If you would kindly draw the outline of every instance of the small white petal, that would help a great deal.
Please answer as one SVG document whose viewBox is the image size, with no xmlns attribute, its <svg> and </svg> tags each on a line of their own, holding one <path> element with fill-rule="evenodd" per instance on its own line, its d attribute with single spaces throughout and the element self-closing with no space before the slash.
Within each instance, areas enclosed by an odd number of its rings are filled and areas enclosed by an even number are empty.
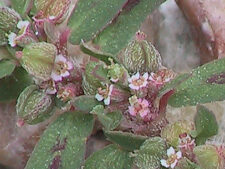
<svg viewBox="0 0 225 169">
<path fill-rule="evenodd" d="M 62 81 L 62 76 L 61 76 L 57 74 L 53 71 L 51 74 L 52 79 L 55 81 Z"/>
<path fill-rule="evenodd" d="M 67 61 L 68 69 L 69 70 L 73 69 L 73 63 L 69 61 Z"/>
<path fill-rule="evenodd" d="M 67 71 L 66 71 L 60 75 L 63 77 L 67 77 L 71 74 Z"/>
<path fill-rule="evenodd" d="M 170 167 L 173 168 L 175 167 L 178 161 L 179 160 L 175 160 L 174 163 L 171 164 Z"/>
<path fill-rule="evenodd" d="M 118 82 L 119 78 L 114 79 L 116 78 L 111 78 L 110 80 L 115 83 Z"/>
<path fill-rule="evenodd" d="M 66 63 L 67 61 L 67 60 L 64 56 L 60 54 L 61 55 L 57 55 L 55 60 L 56 64 L 57 62 L 61 62 Z"/>
<path fill-rule="evenodd" d="M 129 87 L 134 90 L 139 90 L 139 86 L 136 86 L 132 84 L 129 84 Z"/>
<path fill-rule="evenodd" d="M 12 32 L 12 34 L 11 32 L 8 36 L 8 42 L 11 47 L 15 47 L 16 45 L 15 40 L 17 36 L 16 34 Z"/>
<path fill-rule="evenodd" d="M 147 72 L 145 73 L 144 74 L 143 76 L 146 81 L 148 78 L 148 73 Z"/>
<path fill-rule="evenodd" d="M 95 97 L 98 101 L 102 101 L 104 99 L 103 96 L 97 93 L 95 96 Z"/>
<path fill-rule="evenodd" d="M 169 166 L 166 161 L 167 160 L 161 159 L 163 160 L 160 160 L 161 165 L 167 168 L 169 168 Z"/>
<path fill-rule="evenodd" d="M 56 18 L 55 16 L 49 16 L 49 19 L 52 20 Z"/>
<path fill-rule="evenodd" d="M 175 154 L 177 155 L 177 159 L 179 159 L 183 156 L 182 155 L 181 151 L 179 151 Z"/>
<path fill-rule="evenodd" d="M 140 73 L 138 72 L 130 78 L 134 79 L 132 80 L 136 80 L 140 78 Z"/>
<path fill-rule="evenodd" d="M 27 21 L 19 21 L 17 25 L 17 28 L 20 29 L 28 27 L 30 23 L 28 22 L 30 21 L 25 20 Z"/>
<path fill-rule="evenodd" d="M 173 147 L 170 147 L 167 151 L 167 156 L 169 156 L 176 153 L 175 152 L 175 151 Z"/>
<path fill-rule="evenodd" d="M 108 96 L 110 96 L 112 92 L 113 88 L 113 85 L 110 85 L 109 90 Z"/>
<path fill-rule="evenodd" d="M 110 103 L 110 97 L 106 97 L 108 98 L 104 99 L 104 103 L 105 105 L 109 105 Z"/>
</svg>

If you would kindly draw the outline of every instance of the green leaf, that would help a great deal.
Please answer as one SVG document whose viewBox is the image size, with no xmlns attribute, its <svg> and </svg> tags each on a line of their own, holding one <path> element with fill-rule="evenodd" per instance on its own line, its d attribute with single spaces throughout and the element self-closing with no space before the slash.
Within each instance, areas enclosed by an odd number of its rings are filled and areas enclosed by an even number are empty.
<svg viewBox="0 0 225 169">
<path fill-rule="evenodd" d="M 121 150 L 117 146 L 112 144 L 113 145 L 110 145 L 101 150 L 94 153 L 86 160 L 84 169 L 131 169 L 132 163 L 133 163 L 132 158 L 129 157 L 129 152 Z"/>
<path fill-rule="evenodd" d="M 26 14 L 26 10 L 27 10 L 31 1 L 32 0 L 11 0 L 11 4 L 13 9 L 18 12 L 21 16 L 24 16 Z"/>
<path fill-rule="evenodd" d="M 225 59 L 219 59 L 204 65 L 195 69 L 190 73 L 190 77 L 175 88 L 175 93 L 171 96 L 169 100 L 169 104 L 174 107 L 179 107 L 183 106 L 194 105 L 202 103 L 206 103 L 214 101 L 221 101 L 225 99 L 225 93 L 224 95 L 225 87 Z"/>
<path fill-rule="evenodd" d="M 11 76 L 10 76 L 0 79 L 0 102 L 4 102 L 12 100 L 17 98 L 22 91 L 28 86 L 32 83 L 32 79 L 31 78 L 28 74 L 23 68 L 20 67 L 15 69 Z"/>
<path fill-rule="evenodd" d="M 199 166 L 196 164 L 192 162 L 188 159 L 185 157 L 182 158 L 182 159 L 178 161 L 178 163 L 175 168 L 176 169 L 201 169 L 200 166 Z"/>
<path fill-rule="evenodd" d="M 87 138 L 92 131 L 94 122 L 92 115 L 89 115 L 77 112 L 67 112 L 59 117 L 56 121 L 52 123 L 44 133 L 35 148 L 25 168 L 26 169 L 76 169 L 80 168 L 84 158 L 85 148 Z"/>
<path fill-rule="evenodd" d="M 114 62 L 115 63 L 117 62 L 114 57 L 110 54 L 104 53 L 96 49 L 92 48 L 86 44 L 84 43 L 83 42 L 80 46 L 81 50 L 85 53 L 98 59 L 104 62 L 109 65 L 111 63 L 109 59 L 112 59 Z"/>
<path fill-rule="evenodd" d="M 202 145 L 194 148 L 194 152 L 196 159 L 198 163 L 202 169 L 221 169 L 225 167 L 222 167 L 223 163 L 223 161 L 221 164 L 221 159 L 217 151 L 215 146 L 211 145 Z"/>
<path fill-rule="evenodd" d="M 119 145 L 125 149 L 129 151 L 133 151 L 140 148 L 140 147 L 148 138 L 148 137 L 136 135 L 131 133 L 118 131 L 105 131 L 104 133 L 108 140 Z"/>
<path fill-rule="evenodd" d="M 139 169 L 161 169 L 161 167 L 160 160 L 163 159 L 166 154 L 166 144 L 164 140 L 162 138 L 158 137 L 152 137 L 145 141 L 142 146 L 141 146 L 139 151 L 138 151 L 133 155 L 137 156 L 135 158 L 135 163 Z"/>
<path fill-rule="evenodd" d="M 0 79 L 6 76 L 12 75 L 11 74 L 14 70 L 16 66 L 15 65 L 12 61 L 8 60 L 4 60 L 0 61 Z"/>
<path fill-rule="evenodd" d="M 97 99 L 93 96 L 82 95 L 82 96 L 77 97 L 71 102 L 72 104 L 75 108 L 77 110 L 84 113 L 88 113 L 97 105 L 101 105 L 102 103 L 96 100 Z"/>
<path fill-rule="evenodd" d="M 117 18 L 114 19 L 112 23 L 101 32 L 94 40 L 96 44 L 100 45 L 102 51 L 116 55 L 121 49 L 125 47 L 132 38 L 134 36 L 135 32 L 137 32 L 140 27 L 142 23 L 150 12 L 151 12 L 156 8 L 163 2 L 166 0 L 139 0 L 137 1 L 128 1 L 125 6 L 124 6 L 122 11 Z"/>
<path fill-rule="evenodd" d="M 80 44 L 81 40 L 88 41 L 92 39 L 95 34 L 106 26 L 119 11 L 122 7 L 122 5 L 127 1 L 125 0 L 113 0 L 115 1 L 109 0 L 80 0 L 82 1 L 78 1 L 77 6 L 75 9 L 75 11 L 70 18 L 69 23 L 69 28 L 70 26 L 72 32 L 70 38 L 71 43 L 76 44 Z"/>
<path fill-rule="evenodd" d="M 104 126 L 105 130 L 112 130 L 116 128 L 120 123 L 122 119 L 122 114 L 119 112 L 113 112 L 105 113 L 104 111 L 104 107 L 102 105 L 98 105 L 93 108 L 93 110 L 89 113 L 94 114 L 96 114 L 98 118 L 98 119 L 101 123 Z"/>
<path fill-rule="evenodd" d="M 12 58 L 12 57 L 8 51 L 5 47 L 0 47 L 0 61 L 4 59 L 8 59 Z"/>
<path fill-rule="evenodd" d="M 177 87 L 177 86 L 186 80 L 190 77 L 190 74 L 188 73 L 184 73 L 186 74 L 181 74 L 176 77 L 176 78 L 172 80 L 164 86 L 163 87 L 160 91 L 159 90 L 158 97 L 164 96 L 163 95 Z"/>
<path fill-rule="evenodd" d="M 218 125 L 215 116 L 212 111 L 209 110 L 205 107 L 201 105 L 198 105 L 197 108 L 197 113 L 195 117 L 195 124 L 197 137 L 196 138 L 196 142 L 199 146 L 199 144 L 204 144 L 207 139 L 208 138 L 217 134 L 218 132 Z"/>
</svg>

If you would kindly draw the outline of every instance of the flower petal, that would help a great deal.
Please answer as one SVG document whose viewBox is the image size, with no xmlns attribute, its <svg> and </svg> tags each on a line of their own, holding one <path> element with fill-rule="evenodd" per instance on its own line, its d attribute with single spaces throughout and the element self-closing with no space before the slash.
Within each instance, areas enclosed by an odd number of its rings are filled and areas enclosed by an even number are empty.
<svg viewBox="0 0 225 169">
<path fill-rule="evenodd" d="M 60 54 L 56 56 L 55 62 L 58 63 L 56 62 L 61 62 L 66 63 L 67 61 L 67 59 L 61 54 Z"/>
<path fill-rule="evenodd" d="M 19 29 L 22 29 L 28 27 L 30 23 L 30 22 L 26 20 L 27 21 L 19 21 L 17 25 L 18 30 Z"/>
<path fill-rule="evenodd" d="M 160 160 L 161 165 L 167 168 L 169 168 L 169 165 L 168 165 L 166 160 L 162 159 L 163 160 Z"/>
<path fill-rule="evenodd" d="M 146 81 L 148 78 L 148 73 L 147 72 L 145 73 L 144 74 L 143 76 Z"/>
<path fill-rule="evenodd" d="M 102 101 L 104 99 L 103 96 L 97 93 L 95 96 L 95 97 L 98 101 Z"/>
<path fill-rule="evenodd" d="M 171 164 L 170 167 L 173 168 L 175 167 L 178 161 L 179 160 L 175 160 L 174 163 Z"/>
<path fill-rule="evenodd" d="M 175 154 L 177 155 L 177 159 L 179 159 L 183 156 L 182 155 L 181 151 L 179 151 Z"/>
<path fill-rule="evenodd" d="M 63 77 L 67 77 L 71 74 L 67 71 L 66 71 L 60 75 Z"/>
<path fill-rule="evenodd" d="M 109 105 L 110 103 L 110 97 L 108 96 L 105 100 L 104 98 L 104 103 L 105 105 Z"/>
<path fill-rule="evenodd" d="M 139 86 L 136 86 L 132 84 L 129 84 L 129 87 L 134 90 L 139 90 Z"/>
<path fill-rule="evenodd" d="M 16 45 L 15 38 L 16 40 L 17 35 L 15 33 L 11 32 L 8 36 L 8 42 L 11 47 L 15 47 Z"/>
<path fill-rule="evenodd" d="M 173 147 L 170 147 L 167 151 L 167 156 L 169 156 L 175 154 L 175 151 Z"/>
<path fill-rule="evenodd" d="M 51 78 L 55 81 L 62 81 L 62 76 L 57 74 L 53 71 L 51 74 Z"/>
</svg>

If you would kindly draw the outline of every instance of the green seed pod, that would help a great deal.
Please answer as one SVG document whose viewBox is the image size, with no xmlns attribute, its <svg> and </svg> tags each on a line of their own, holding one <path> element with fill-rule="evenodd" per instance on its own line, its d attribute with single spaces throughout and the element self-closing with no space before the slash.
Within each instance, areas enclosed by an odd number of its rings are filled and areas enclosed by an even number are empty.
<svg viewBox="0 0 225 169">
<path fill-rule="evenodd" d="M 142 38 L 140 38 L 140 33 L 137 33 L 136 35 L 136 39 L 130 42 L 127 47 L 123 50 L 121 52 L 118 56 L 120 61 L 124 64 L 125 68 L 127 68 L 129 72 L 136 73 L 134 72 L 138 72 L 142 73 L 147 72 L 151 73 L 152 72 L 156 72 L 161 66 L 161 57 L 159 53 L 155 48 L 150 42 L 148 42 Z"/>
<path fill-rule="evenodd" d="M 185 133 L 189 134 L 192 129 L 193 131 L 193 124 L 189 122 L 185 121 L 179 121 L 177 122 L 176 122 L 172 124 L 167 125 L 161 132 L 161 137 L 165 139 L 166 139 L 167 142 L 174 147 L 177 147 L 178 145 L 179 139 L 179 135 Z"/>
<path fill-rule="evenodd" d="M 85 94 L 88 95 L 92 95 L 96 94 L 97 90 L 99 87 L 103 87 L 103 83 L 105 83 L 109 82 L 107 75 L 107 69 L 105 69 L 103 64 L 95 62 L 89 62 L 86 66 L 85 72 L 83 78 L 82 86 Z"/>
<path fill-rule="evenodd" d="M 68 10 L 71 3 L 71 0 L 53 0 L 55 1 L 49 0 L 35 0 L 34 3 L 36 8 L 39 13 L 39 15 L 35 16 L 35 19 L 38 20 L 50 19 L 50 20 L 55 22 L 56 23 L 60 23 L 63 21 L 64 21 L 68 14 Z M 41 12 L 41 16 L 40 14 Z"/>
<path fill-rule="evenodd" d="M 57 50 L 55 46 L 49 43 L 44 42 L 41 42 L 37 43 L 33 43 L 29 45 L 28 45 L 23 49 L 22 54 L 21 62 L 22 66 L 26 69 L 28 73 L 41 80 L 46 81 L 50 79 L 51 78 L 51 74 L 54 64 L 55 57 L 57 53 Z"/>
<path fill-rule="evenodd" d="M 39 90 L 38 90 L 37 86 L 33 85 L 31 85 L 24 89 L 24 90 L 20 95 L 17 101 L 16 109 L 18 117 L 21 119 L 26 123 L 29 124 L 35 124 L 39 123 L 43 121 L 51 115 L 52 113 L 53 108 L 54 104 L 50 95 L 48 95 L 45 93 Z"/>
<path fill-rule="evenodd" d="M 21 21 L 21 18 L 17 12 L 12 9 L 11 9 L 7 7 L 0 7 L 0 46 L 2 45 L 6 45 L 8 42 L 8 34 L 11 32 L 16 32 L 17 30 L 17 24 L 20 19 Z"/>
<path fill-rule="evenodd" d="M 223 166 L 223 162 L 222 162 L 220 157 L 217 151 L 215 146 L 211 145 L 202 145 L 194 148 L 194 152 L 196 156 L 197 161 L 201 168 L 202 167 L 204 169 L 224 169 Z"/>
</svg>

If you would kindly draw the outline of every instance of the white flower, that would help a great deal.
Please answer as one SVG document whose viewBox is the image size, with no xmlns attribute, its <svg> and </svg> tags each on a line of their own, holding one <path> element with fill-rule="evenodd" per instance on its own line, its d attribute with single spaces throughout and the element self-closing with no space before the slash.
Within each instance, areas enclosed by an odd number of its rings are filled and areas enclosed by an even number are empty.
<svg viewBox="0 0 225 169">
<path fill-rule="evenodd" d="M 15 47 L 16 45 L 16 39 L 17 35 L 15 33 L 11 32 L 8 36 L 8 42 L 11 47 Z"/>
<path fill-rule="evenodd" d="M 128 80 L 129 84 L 130 82 L 129 87 L 134 90 L 138 90 L 142 88 L 147 86 L 148 82 L 148 74 L 147 72 L 143 74 L 145 75 L 142 76 L 141 77 L 139 72 L 137 73 L 130 78 Z"/>
<path fill-rule="evenodd" d="M 27 29 L 30 23 L 28 22 L 30 21 L 19 21 L 17 25 L 17 28 L 21 30 L 23 29 Z"/>
<path fill-rule="evenodd" d="M 54 81 L 62 81 L 63 76 L 64 77 L 68 77 L 70 74 L 70 72 L 69 71 L 73 69 L 73 65 L 72 62 L 68 61 L 62 54 L 56 56 L 55 63 L 51 76 Z"/>
<path fill-rule="evenodd" d="M 167 160 L 163 159 L 160 161 L 162 166 L 166 167 L 167 168 L 171 167 L 172 169 L 177 165 L 178 161 L 182 156 L 182 153 L 179 151 L 176 153 L 173 147 L 171 147 L 167 150 L 167 154 L 168 158 Z"/>
<path fill-rule="evenodd" d="M 104 104 L 107 105 L 111 104 L 110 103 L 110 97 L 113 89 L 113 85 L 108 86 L 107 84 L 106 89 L 98 88 L 98 92 L 95 96 L 95 98 L 99 101 L 100 101 L 104 100 Z"/>
<path fill-rule="evenodd" d="M 28 31 L 29 25 L 30 24 L 29 21 L 19 21 L 17 25 L 17 27 L 19 30 L 19 31 L 18 35 L 12 32 L 8 35 L 8 40 L 9 44 L 11 47 L 15 47 L 17 45 L 17 41 L 21 39 Z"/>
</svg>

